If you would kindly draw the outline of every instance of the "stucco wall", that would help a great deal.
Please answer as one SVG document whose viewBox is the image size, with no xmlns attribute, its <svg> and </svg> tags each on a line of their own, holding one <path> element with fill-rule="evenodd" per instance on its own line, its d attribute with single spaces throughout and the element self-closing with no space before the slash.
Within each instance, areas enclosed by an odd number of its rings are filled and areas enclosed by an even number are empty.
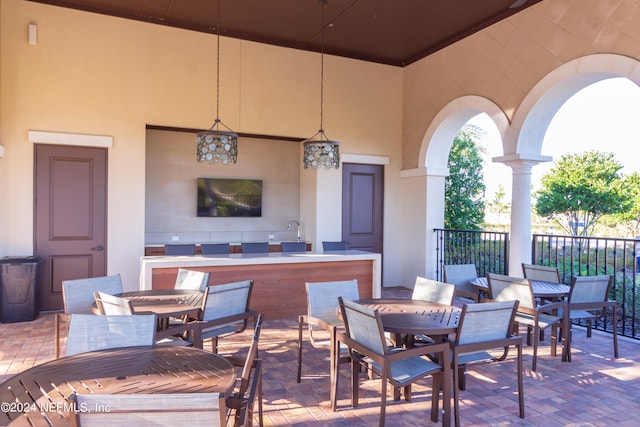
<svg viewBox="0 0 640 427">
<path fill-rule="evenodd" d="M 636 0 L 545 0 L 513 16 L 431 55 L 424 59 L 405 68 L 403 98 L 403 170 L 426 165 L 418 163 L 418 153 L 427 129 L 438 112 L 449 103 L 462 96 L 474 95 L 493 100 L 511 120 L 525 98 L 539 81 L 561 65 L 583 56 L 600 53 L 615 53 L 636 58 L 640 58 L 640 2 Z"/>
<path fill-rule="evenodd" d="M 0 256 L 33 253 L 33 145 L 26 140 L 28 130 L 113 136 L 113 147 L 109 149 L 108 273 L 122 273 L 125 287 L 137 287 L 139 258 L 143 254 L 145 211 L 145 144 L 147 124 L 202 129 L 208 128 L 215 117 L 216 36 L 17 0 L 0 0 L 0 142 L 5 146 L 5 156 L 0 161 L 0 196 L 3 208 L 0 214 Z M 234 131 L 282 136 L 311 137 L 319 127 L 320 54 L 221 38 L 220 117 Z M 327 56 L 325 60 L 324 126 L 329 136 L 340 141 L 343 152 L 400 158 L 402 69 Z M 393 160 L 385 184 L 389 189 L 397 186 L 400 161 Z M 38 44 L 33 46 L 27 43 L 27 29 L 30 22 L 38 25 Z M 390 203 L 385 214 L 385 227 L 391 227 L 400 207 Z M 317 192 L 315 188 L 301 188 L 300 204 Z M 388 231 L 389 248 L 398 247 L 394 233 Z M 391 263 L 385 274 L 398 274 Z M 300 173 L 316 173 L 306 169 Z"/>
</svg>

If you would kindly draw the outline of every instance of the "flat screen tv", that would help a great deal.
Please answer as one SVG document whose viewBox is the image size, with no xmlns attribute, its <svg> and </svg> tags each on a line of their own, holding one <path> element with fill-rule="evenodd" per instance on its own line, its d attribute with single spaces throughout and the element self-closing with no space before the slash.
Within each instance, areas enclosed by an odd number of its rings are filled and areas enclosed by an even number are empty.
<svg viewBox="0 0 640 427">
<path fill-rule="evenodd" d="M 244 179 L 202 178 L 197 178 L 197 217 L 260 217 L 262 213 L 262 180 Z"/>
</svg>

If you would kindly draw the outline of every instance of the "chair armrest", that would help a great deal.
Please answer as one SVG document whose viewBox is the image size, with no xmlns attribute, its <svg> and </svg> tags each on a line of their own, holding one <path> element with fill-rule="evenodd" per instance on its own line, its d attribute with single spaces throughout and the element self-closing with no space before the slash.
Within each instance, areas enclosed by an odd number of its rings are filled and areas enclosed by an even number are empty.
<svg viewBox="0 0 640 427">
<path fill-rule="evenodd" d="M 180 335 L 184 338 L 188 336 L 188 339 L 184 339 L 190 343 L 197 348 L 202 348 L 202 343 L 200 337 L 200 331 L 197 326 L 192 322 L 170 326 L 169 328 L 157 331 L 156 332 L 156 340 L 159 340 L 173 336 Z M 199 341 L 200 345 L 201 346 L 197 347 Z"/>
<path fill-rule="evenodd" d="M 452 351 L 455 348 L 458 353 L 468 353 L 478 351 L 487 350 L 498 349 L 511 346 L 522 346 L 522 336 L 512 336 L 504 339 L 496 340 L 479 342 L 477 343 L 461 344 L 456 345 L 453 341 L 449 342 Z"/>
<path fill-rule="evenodd" d="M 604 309 L 610 307 L 617 308 L 617 301 L 613 300 L 607 300 L 607 301 L 576 303 L 569 304 L 569 308 L 572 310 L 599 309 Z"/>
<path fill-rule="evenodd" d="M 566 301 L 555 301 L 557 302 L 552 302 L 536 306 L 536 310 L 539 312 L 547 312 L 553 310 L 559 309 L 563 310 L 567 310 L 568 304 Z"/>
<path fill-rule="evenodd" d="M 319 318 L 306 315 L 299 315 L 299 325 L 308 324 L 324 329 L 329 332 L 331 332 L 336 329 L 336 325 L 334 325 L 324 320 Z"/>
<path fill-rule="evenodd" d="M 186 325 L 191 325 L 197 338 L 194 336 L 193 344 L 198 348 L 202 348 L 202 344 L 201 333 L 203 329 L 207 329 L 216 326 L 220 326 L 231 323 L 252 318 L 255 325 L 258 315 L 257 310 L 252 309 L 244 312 L 207 321 L 199 320 L 186 323 Z"/>
</svg>

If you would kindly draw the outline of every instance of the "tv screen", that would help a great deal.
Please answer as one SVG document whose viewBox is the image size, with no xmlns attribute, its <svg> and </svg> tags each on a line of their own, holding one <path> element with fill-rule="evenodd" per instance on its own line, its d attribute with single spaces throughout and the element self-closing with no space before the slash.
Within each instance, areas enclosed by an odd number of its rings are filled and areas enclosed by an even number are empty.
<svg viewBox="0 0 640 427">
<path fill-rule="evenodd" d="M 197 178 L 197 217 L 260 217 L 262 212 L 262 180 L 246 179 Z"/>
</svg>

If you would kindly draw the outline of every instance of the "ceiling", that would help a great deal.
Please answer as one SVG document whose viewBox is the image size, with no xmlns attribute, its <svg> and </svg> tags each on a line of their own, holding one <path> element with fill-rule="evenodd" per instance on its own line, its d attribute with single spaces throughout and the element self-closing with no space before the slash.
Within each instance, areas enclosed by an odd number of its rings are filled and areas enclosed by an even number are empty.
<svg viewBox="0 0 640 427">
<path fill-rule="evenodd" d="M 286 47 L 320 52 L 324 38 L 324 53 L 402 67 L 412 63 L 541 1 L 534 0 L 220 0 L 220 35 Z M 218 22 L 218 0 L 29 0 L 35 2 L 76 9 L 197 31 L 215 33 Z M 321 31 L 323 21 L 325 31 Z"/>
</svg>

